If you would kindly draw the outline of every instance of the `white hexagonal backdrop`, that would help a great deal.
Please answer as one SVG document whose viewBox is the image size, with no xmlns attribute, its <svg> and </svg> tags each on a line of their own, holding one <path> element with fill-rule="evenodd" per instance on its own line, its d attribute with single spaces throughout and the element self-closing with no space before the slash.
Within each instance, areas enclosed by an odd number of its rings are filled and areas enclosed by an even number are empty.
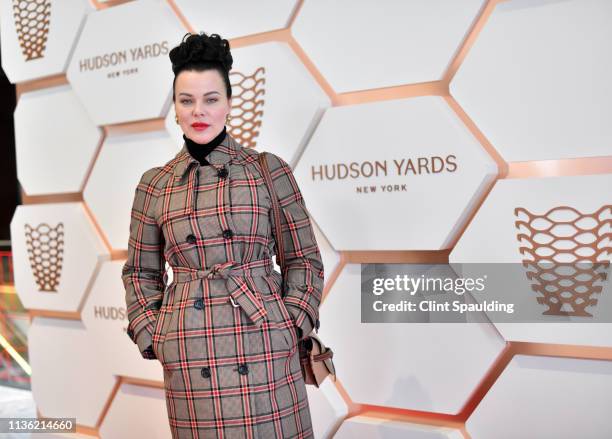
<svg viewBox="0 0 612 439">
<path fill-rule="evenodd" d="M 15 287 L 24 308 L 60 311 L 78 311 L 89 288 L 92 278 L 102 262 L 109 259 L 110 255 L 86 214 L 83 203 L 57 203 L 53 204 L 37 204 L 18 206 L 11 223 L 12 246 Z"/>
<path fill-rule="evenodd" d="M 512 0 L 498 4 L 450 85 L 451 93 L 500 153 L 506 161 L 540 160 L 611 155 L 612 127 L 605 115 L 610 114 L 612 94 L 609 84 L 612 73 L 612 61 L 609 56 L 612 29 L 609 25 L 609 19 L 612 14 L 612 3 L 607 0 L 582 0 L 554 1 Z"/>
<path fill-rule="evenodd" d="M 81 321 L 40 317 L 35 317 L 32 322 L 29 332 L 29 357 L 33 372 L 32 377 L 32 390 L 34 399 L 40 413 L 46 417 L 75 417 L 77 424 L 94 427 L 105 403 L 110 397 L 116 379 L 110 372 L 105 361 L 100 361 L 102 353 L 91 337 Z"/>
<path fill-rule="evenodd" d="M 182 146 L 163 131 L 108 137 L 106 138 L 84 191 L 84 200 L 91 209 L 103 232 L 106 236 L 112 248 L 117 249 L 127 249 L 129 236 L 130 213 L 134 197 L 134 192 L 142 174 L 147 170 L 153 167 L 162 165 L 172 159 Z"/>
<path fill-rule="evenodd" d="M 559 438 L 607 438 L 612 432 L 609 420 L 610 407 L 612 407 L 612 362 L 606 361 L 548 357 L 538 357 L 520 355 L 515 356 L 466 422 L 466 428 L 472 439 Z"/>
<path fill-rule="evenodd" d="M 43 416 L 77 416 L 77 422 L 104 437 L 169 437 L 163 390 L 150 385 L 163 379 L 158 361 L 143 360 L 126 334 L 120 252 L 111 263 L 103 239 L 115 250 L 125 250 L 134 186 L 145 169 L 164 164 L 183 144 L 171 107 L 172 72 L 167 52 L 185 36 L 183 20 L 199 30 L 241 40 L 234 49 L 233 104 L 230 133 L 243 145 L 277 153 L 292 165 L 312 217 L 328 283 L 345 250 L 448 250 L 497 175 L 498 167 L 465 125 L 472 122 L 506 161 L 612 156 L 608 79 L 611 5 L 606 0 L 414 1 L 407 2 L 266 0 L 256 3 L 243 1 L 147 0 L 120 2 L 73 0 L 0 0 L 0 41 L 4 73 L 20 86 L 20 100 L 15 114 L 19 181 L 27 195 L 52 195 L 18 208 L 11 224 L 15 287 L 25 307 L 49 313 L 57 318 L 36 317 L 29 332 L 33 394 Z M 466 406 L 489 372 L 496 372 L 506 340 L 544 343 L 547 356 L 561 345 L 589 346 L 599 355 L 612 345 L 610 323 L 570 324 L 361 323 L 359 268 L 352 264 L 344 267 L 321 307 L 321 339 L 334 350 L 338 382 L 327 379 L 320 389 L 307 388 L 316 437 L 462 438 L 461 430 L 424 425 L 453 413 L 460 425 Z M 608 433 L 610 361 L 516 356 L 492 385 L 465 424 L 471 437 L 605 437 Z M 498 181 L 451 254 L 451 262 L 521 262 L 516 224 L 535 218 L 553 221 L 560 211 L 597 223 L 587 247 L 599 253 L 609 248 L 610 214 L 606 188 L 612 187 L 612 174 L 593 176 Z M 442 80 L 470 31 L 475 30 L 450 86 L 451 95 L 466 112 L 453 112 L 442 96 L 406 98 L 404 93 L 431 94 L 428 82 Z M 101 126 L 165 118 L 165 132 L 110 136 L 99 151 Z M 612 309 L 612 295 L 605 291 L 597 299 L 599 309 Z M 24 83 L 65 72 L 70 85 L 55 86 L 62 78 Z M 82 191 L 86 203 L 65 203 L 65 195 Z M 142 387 L 132 384 L 114 385 L 122 376 L 145 380 Z M 421 425 L 417 414 L 396 417 L 407 409 L 427 412 Z M 149 129 L 150 123 L 128 126 L 126 132 Z M 297 13 L 289 32 L 267 32 L 285 28 Z M 394 95 L 394 86 L 415 85 Z"/>
<path fill-rule="evenodd" d="M 458 413 L 505 345 L 491 324 L 467 323 L 375 323 L 361 324 L 361 277 L 359 264 L 350 264 L 345 266 L 320 309 L 321 326 L 318 334 L 334 351 L 334 362 L 339 380 L 353 401 L 359 403 L 424 411 L 453 414 Z"/>
<path fill-rule="evenodd" d="M 385 2 L 383 6 L 374 0 L 342 1 L 309 0 L 304 3 L 291 30 L 301 46 L 336 92 L 344 92 L 440 80 L 484 3 L 484 0 L 438 0 L 434 2 L 426 0 L 398 1 Z"/>
<path fill-rule="evenodd" d="M 168 56 L 169 51 L 179 42 L 185 32 L 177 17 L 166 2 L 159 0 L 141 0 L 97 11 L 89 15 L 67 71 L 67 77 L 93 120 L 98 125 L 114 124 L 164 116 L 171 101 L 171 94 L 173 74 Z"/>
<path fill-rule="evenodd" d="M 413 424 L 391 420 L 387 420 L 362 415 L 351 418 L 342 424 L 334 438 L 339 439 L 368 439 L 372 438 L 401 439 L 407 438 L 414 439 L 463 439 L 464 437 L 458 430 L 442 427 L 435 427 L 423 425 Z"/>
<path fill-rule="evenodd" d="M 99 361 L 105 363 L 105 369 L 114 375 L 152 380 L 163 382 L 163 375 L 161 364 L 156 360 L 143 360 L 138 348 L 126 333 L 128 324 L 125 300 L 125 291 L 121 278 L 121 269 L 126 260 L 118 260 L 102 264 L 81 312 L 81 317 L 91 342 L 97 346 L 99 354 Z"/>
<path fill-rule="evenodd" d="M 25 192 L 29 195 L 51 194 L 66 192 L 78 192 L 82 190 L 86 176 L 94 161 L 96 151 L 102 136 L 101 130 L 95 126 L 70 86 L 64 85 L 25 93 L 20 97 L 14 115 L 17 168 L 18 178 Z"/>
<path fill-rule="evenodd" d="M 118 390 L 100 428 L 100 439 L 132 439 L 136 433 L 140 437 L 149 439 L 164 439 L 172 437 L 168 423 L 157 422 L 157 420 L 168 418 L 163 388 L 158 389 L 127 384 L 122 384 Z"/>
<path fill-rule="evenodd" d="M 496 175 L 497 167 L 481 146 L 440 97 L 420 97 L 416 98 L 330 108 L 325 114 L 296 168 L 295 173 L 311 213 L 336 250 L 433 250 L 447 248 L 471 211 L 472 206 Z"/>
<path fill-rule="evenodd" d="M 2 66 L 7 76 L 12 83 L 22 82 L 62 73 L 66 70 L 72 50 L 88 13 L 92 12 L 93 8 L 90 2 L 86 0 L 46 0 L 35 2 L 24 0 L 0 0 L 0 47 L 2 54 Z"/>
<path fill-rule="evenodd" d="M 499 180 L 465 231 L 449 257 L 451 263 L 463 264 L 465 277 L 478 268 L 473 263 L 503 263 L 521 268 L 523 260 L 529 259 L 520 250 L 522 246 L 535 249 L 534 255 L 544 254 L 537 249 L 558 251 L 567 247 L 569 240 L 564 238 L 555 238 L 554 234 L 567 237 L 578 233 L 572 224 L 583 229 L 584 244 L 593 243 L 601 249 L 602 260 L 612 260 L 612 250 L 609 234 L 612 230 L 612 208 L 607 191 L 601 188 L 612 187 L 612 175 L 594 175 L 592 176 L 519 179 Z M 553 315 L 544 320 L 541 313 L 548 310 L 546 306 L 539 306 L 541 323 L 495 323 L 502 335 L 508 340 L 546 343 L 612 346 L 612 325 L 609 311 L 612 307 L 612 291 L 607 281 L 604 292 L 595 296 L 598 300 L 597 306 L 586 308 L 595 316 L 591 318 L 572 317 L 576 323 L 562 323 L 568 321 L 567 316 Z M 513 289 L 513 301 L 523 303 L 528 301 L 536 306 L 536 293 L 530 289 L 525 275 L 525 284 L 520 288 Z M 518 235 L 532 235 L 531 244 Z M 496 287 L 492 284 L 488 290 L 495 295 Z M 598 307 L 607 312 L 597 313 Z M 544 233 L 549 228 L 552 233 Z M 500 280 L 500 288 L 505 279 Z"/>
<path fill-rule="evenodd" d="M 311 414 L 313 424 L 314 436 L 318 438 L 324 438 L 333 437 L 334 433 L 348 414 L 348 408 L 338 391 L 331 377 L 327 377 L 318 389 L 313 386 L 307 386 L 307 391 Z"/>
<path fill-rule="evenodd" d="M 189 22 L 196 31 L 204 31 L 208 33 L 217 33 L 227 39 L 279 29 L 286 27 L 297 2 L 293 0 L 263 0 L 256 2 L 246 2 L 242 0 L 228 0 L 221 2 L 210 0 L 174 0 L 180 11 L 187 17 Z"/>
</svg>

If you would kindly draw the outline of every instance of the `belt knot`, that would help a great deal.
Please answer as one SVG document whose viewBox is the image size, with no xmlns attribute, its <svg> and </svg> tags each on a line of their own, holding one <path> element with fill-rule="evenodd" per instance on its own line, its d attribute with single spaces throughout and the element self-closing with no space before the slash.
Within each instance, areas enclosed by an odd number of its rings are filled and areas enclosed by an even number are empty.
<svg viewBox="0 0 612 439">
<path fill-rule="evenodd" d="M 181 283 L 194 281 L 200 279 L 225 279 L 229 297 L 234 306 L 240 306 L 255 325 L 260 326 L 267 316 L 267 312 L 264 307 L 260 292 L 255 288 L 249 287 L 246 277 L 253 277 L 266 276 L 272 273 L 274 269 L 272 261 L 269 257 L 265 259 L 256 260 L 241 264 L 239 264 L 235 261 L 230 261 L 215 264 L 209 268 L 205 269 L 200 269 L 189 267 L 177 266 L 172 268 L 175 283 Z"/>
</svg>

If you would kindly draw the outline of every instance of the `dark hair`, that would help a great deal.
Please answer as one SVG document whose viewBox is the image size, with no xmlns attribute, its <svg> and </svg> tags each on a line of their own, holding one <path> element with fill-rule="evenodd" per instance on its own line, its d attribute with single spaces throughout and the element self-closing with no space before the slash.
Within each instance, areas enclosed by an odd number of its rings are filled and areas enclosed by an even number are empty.
<svg viewBox="0 0 612 439">
<path fill-rule="evenodd" d="M 173 102 L 175 98 L 174 95 L 176 78 L 180 72 L 185 70 L 202 71 L 213 69 L 218 71 L 225 82 L 226 90 L 226 94 L 229 99 L 232 95 L 232 91 L 229 79 L 229 72 L 232 67 L 233 61 L 228 40 L 222 38 L 217 34 L 206 35 L 203 31 L 199 34 L 186 33 L 181 43 L 169 51 L 169 56 L 172 63 L 172 69 L 175 75 L 173 82 Z"/>
</svg>

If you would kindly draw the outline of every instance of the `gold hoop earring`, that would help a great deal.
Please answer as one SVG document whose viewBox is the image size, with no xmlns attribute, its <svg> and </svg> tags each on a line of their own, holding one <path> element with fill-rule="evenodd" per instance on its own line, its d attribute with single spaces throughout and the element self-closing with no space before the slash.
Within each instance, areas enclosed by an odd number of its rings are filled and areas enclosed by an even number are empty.
<svg viewBox="0 0 612 439">
<path fill-rule="evenodd" d="M 175 118 L 176 124 L 179 124 L 179 120 L 177 115 L 175 115 Z"/>
<path fill-rule="evenodd" d="M 229 123 L 231 120 L 231 115 L 228 113 L 226 116 L 226 123 Z"/>
</svg>

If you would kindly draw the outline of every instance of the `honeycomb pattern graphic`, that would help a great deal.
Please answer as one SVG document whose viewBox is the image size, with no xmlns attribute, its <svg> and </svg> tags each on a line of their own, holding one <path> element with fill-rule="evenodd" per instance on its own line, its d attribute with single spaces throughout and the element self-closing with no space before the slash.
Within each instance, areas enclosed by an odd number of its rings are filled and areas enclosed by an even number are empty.
<svg viewBox="0 0 612 439">
<path fill-rule="evenodd" d="M 52 227 L 44 222 L 35 227 L 25 223 L 25 229 L 26 243 L 31 269 L 41 292 L 56 292 L 60 279 L 63 260 L 64 240 L 64 227 L 63 223 L 58 223 L 57 227 Z"/>
<path fill-rule="evenodd" d="M 246 75 L 240 72 L 230 72 L 230 80 L 232 88 L 232 104 L 231 119 L 228 124 L 230 134 L 234 137 L 244 146 L 254 148 L 256 145 L 256 139 L 259 134 L 259 129 L 262 122 L 264 101 L 263 96 L 265 93 L 265 67 L 259 67 L 250 75 Z"/>
<path fill-rule="evenodd" d="M 537 297 L 537 302 L 548 307 L 544 315 L 593 317 L 585 308 L 597 305 L 597 299 L 593 296 L 602 292 L 602 282 L 606 280 L 609 261 L 603 259 L 612 251 L 609 229 L 612 224 L 611 205 L 605 205 L 592 214 L 582 213 L 576 209 L 568 206 L 555 207 L 540 215 L 521 207 L 515 209 L 517 235 L 517 239 L 521 244 L 519 251 L 523 256 L 523 265 L 526 269 L 526 276 L 532 283 L 532 290 L 542 295 Z"/>
<path fill-rule="evenodd" d="M 46 46 L 50 22 L 51 6 L 51 0 L 13 0 L 14 19 L 19 41 L 24 57 L 29 61 L 43 57 Z"/>
</svg>

